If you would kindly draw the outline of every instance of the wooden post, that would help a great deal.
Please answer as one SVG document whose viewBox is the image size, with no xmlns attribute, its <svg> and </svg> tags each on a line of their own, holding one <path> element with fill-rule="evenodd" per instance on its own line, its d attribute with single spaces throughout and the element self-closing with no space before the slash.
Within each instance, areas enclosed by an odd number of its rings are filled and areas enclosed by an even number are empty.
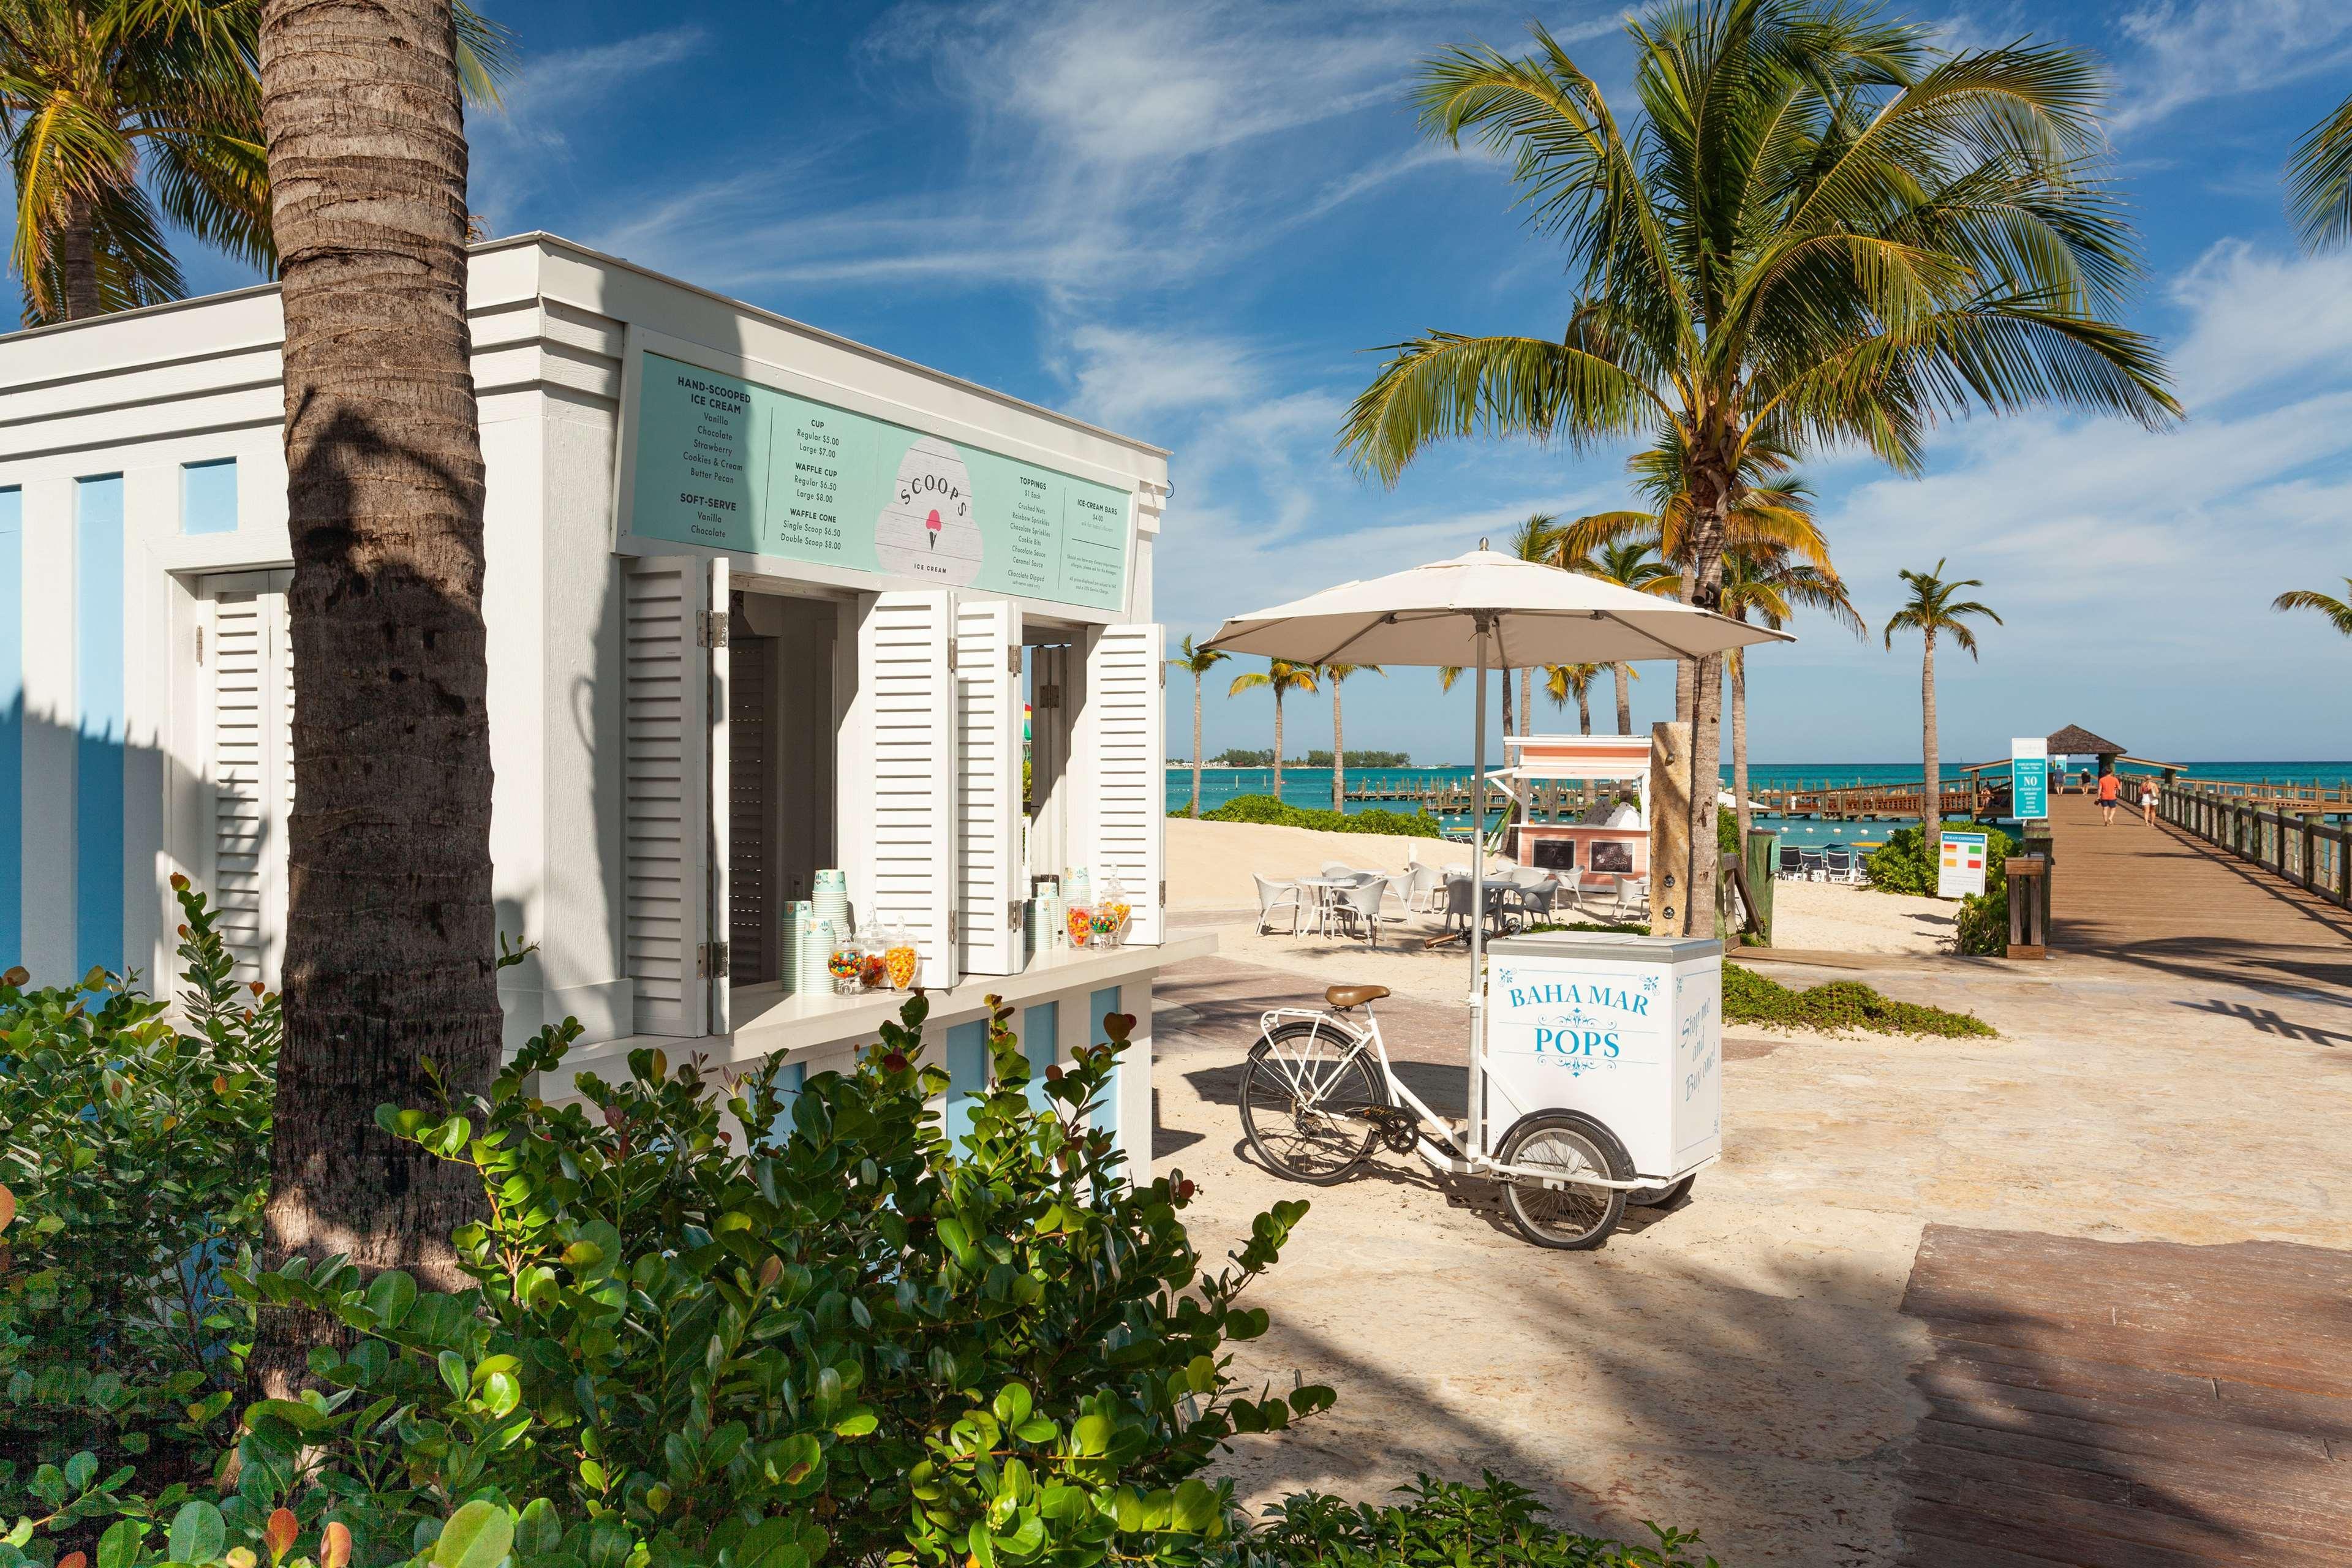
<svg viewBox="0 0 2352 1568">
<path fill-rule="evenodd" d="M 2038 854 L 2008 858 L 2004 862 L 2009 913 L 2009 940 L 2005 956 L 2011 960 L 2047 959 L 2050 901 L 2050 862 Z"/>
<path fill-rule="evenodd" d="M 1689 825 L 1692 782 L 1692 742 L 1690 724 L 1676 722 L 1657 722 L 1653 725 L 1649 778 L 1651 929 L 1654 935 L 1682 935 L 1688 869 L 1690 860 Z"/>
</svg>

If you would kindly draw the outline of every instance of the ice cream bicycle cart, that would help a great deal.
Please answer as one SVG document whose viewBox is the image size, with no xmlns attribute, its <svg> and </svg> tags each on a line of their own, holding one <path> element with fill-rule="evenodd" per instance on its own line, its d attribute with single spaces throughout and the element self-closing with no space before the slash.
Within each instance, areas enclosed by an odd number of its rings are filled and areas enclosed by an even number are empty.
<svg viewBox="0 0 2352 1568">
<path fill-rule="evenodd" d="M 1456 1123 L 1435 1111 L 1395 1074 L 1373 1010 L 1385 987 L 1339 985 L 1326 991 L 1332 1010 L 1270 1009 L 1245 1065 L 1239 1099 L 1244 1131 L 1253 1151 L 1273 1172 L 1321 1185 L 1346 1179 L 1383 1146 L 1451 1175 L 1499 1182 L 1504 1207 L 1522 1237 L 1538 1246 L 1578 1251 L 1601 1246 L 1628 1208 L 1677 1205 L 1722 1151 L 1720 944 L 1711 941 L 1561 932 L 1501 938 L 1486 946 L 1483 1047 L 1476 1053 L 1474 1114 Z"/>
</svg>

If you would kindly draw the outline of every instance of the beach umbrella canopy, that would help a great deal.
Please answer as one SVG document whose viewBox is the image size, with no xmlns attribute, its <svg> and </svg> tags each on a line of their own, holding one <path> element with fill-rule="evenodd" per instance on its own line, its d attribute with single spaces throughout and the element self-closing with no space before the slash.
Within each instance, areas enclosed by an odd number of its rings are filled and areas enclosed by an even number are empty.
<svg viewBox="0 0 2352 1568">
<path fill-rule="evenodd" d="M 1594 578 L 1484 549 L 1370 580 L 1343 584 L 1295 601 L 1226 620 L 1205 647 L 1311 664 L 1345 662 L 1471 668 L 1480 663 L 1480 637 L 1487 637 L 1483 660 L 1488 667 L 1517 668 L 1573 663 L 1616 663 L 1706 656 L 1743 646 L 1791 639 L 1787 635 Z"/>
<path fill-rule="evenodd" d="M 1295 601 L 1226 620 L 1205 648 L 1265 656 L 1303 665 L 1335 663 L 1455 667 L 1476 670 L 1473 802 L 1470 1029 L 1468 1143 L 1471 1153 L 1483 1151 L 1483 1009 L 1478 981 L 1483 954 L 1485 868 L 1486 675 L 1488 668 L 1703 657 L 1753 644 L 1794 640 L 1785 634 L 1490 549 L 1480 550 L 1370 580 L 1347 583 Z"/>
</svg>

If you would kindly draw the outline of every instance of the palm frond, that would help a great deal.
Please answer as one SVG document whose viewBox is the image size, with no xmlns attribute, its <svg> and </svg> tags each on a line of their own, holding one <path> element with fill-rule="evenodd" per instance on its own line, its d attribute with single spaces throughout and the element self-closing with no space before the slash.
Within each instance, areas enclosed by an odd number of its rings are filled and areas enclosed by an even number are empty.
<svg viewBox="0 0 2352 1568">
<path fill-rule="evenodd" d="M 1648 388 L 1621 367 L 1578 345 L 1531 338 L 1476 337 L 1434 332 L 1387 350 L 1392 356 L 1352 405 L 1338 447 L 1360 472 L 1369 470 L 1391 484 L 1419 452 L 1435 440 L 1480 434 L 1548 440 L 1559 437 L 1577 447 L 1633 430 L 1652 395 Z"/>
<path fill-rule="evenodd" d="M 2301 138 L 2288 169 L 2289 210 L 2300 239 L 2308 249 L 2318 250 L 2335 247 L 2352 238 L 2352 96 L 2347 98 Z"/>
<path fill-rule="evenodd" d="M 2273 608 L 2277 611 L 2312 610 L 2324 616 L 2339 634 L 2352 637 L 2352 603 L 2313 590 L 2294 590 L 2280 594 L 2273 602 Z M 2347 590 L 2352 590 L 2352 577 L 2346 580 Z"/>
</svg>

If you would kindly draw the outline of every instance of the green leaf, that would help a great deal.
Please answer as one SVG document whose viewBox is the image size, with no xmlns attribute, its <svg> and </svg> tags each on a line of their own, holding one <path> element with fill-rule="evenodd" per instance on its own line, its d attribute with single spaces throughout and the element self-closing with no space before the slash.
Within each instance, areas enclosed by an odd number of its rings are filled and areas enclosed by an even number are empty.
<svg viewBox="0 0 2352 1568">
<path fill-rule="evenodd" d="M 147 1526 L 140 1521 L 125 1517 L 110 1526 L 99 1541 L 97 1554 L 97 1568 L 133 1568 L 147 1533 Z"/>
<path fill-rule="evenodd" d="M 1073 1426 L 1071 1437 L 1073 1451 L 1080 1457 L 1091 1458 L 1102 1455 L 1108 1447 L 1114 1429 L 1109 1418 L 1099 1414 L 1089 1414 L 1080 1418 Z"/>
<path fill-rule="evenodd" d="M 522 1510 L 518 1521 L 516 1550 L 519 1555 L 527 1557 L 555 1552 L 562 1544 L 562 1526 L 553 1505 L 548 1499 L 541 1498 L 533 1500 Z"/>
<path fill-rule="evenodd" d="M 1031 1394 L 1025 1386 L 1014 1382 L 1001 1390 L 992 1404 L 995 1415 L 1003 1426 L 1017 1428 L 1028 1420 L 1033 1405 Z"/>
<path fill-rule="evenodd" d="M 205 1565 L 220 1558 L 226 1547 L 226 1522 L 218 1508 L 209 1502 L 199 1500 L 185 1503 L 175 1514 L 167 1536 L 167 1552 L 172 1562 Z"/>
<path fill-rule="evenodd" d="M 394 1269 L 380 1275 L 370 1284 L 365 1295 L 365 1303 L 375 1315 L 378 1324 L 383 1327 L 396 1327 L 405 1316 L 416 1299 L 418 1292 L 415 1280 L 405 1272 Z"/>
<path fill-rule="evenodd" d="M 950 1250 L 958 1263 L 968 1267 L 972 1262 L 974 1248 L 971 1235 L 962 1223 L 951 1216 L 940 1216 L 936 1223 L 940 1239 Z"/>
<path fill-rule="evenodd" d="M 1216 1490 L 1197 1479 L 1187 1479 L 1175 1489 L 1170 1512 L 1170 1528 L 1185 1533 L 1197 1534 L 1207 1532 L 1220 1519 L 1220 1510 Z"/>
<path fill-rule="evenodd" d="M 460 1399 L 466 1398 L 470 1389 L 470 1374 L 464 1358 L 452 1350 L 438 1352 L 436 1363 L 441 1379 L 453 1395 Z"/>
<path fill-rule="evenodd" d="M 461 1506 L 450 1518 L 435 1543 L 431 1555 L 432 1568 L 496 1568 L 508 1555 L 514 1538 L 514 1521 L 506 1510 L 478 1500 Z"/>
</svg>

